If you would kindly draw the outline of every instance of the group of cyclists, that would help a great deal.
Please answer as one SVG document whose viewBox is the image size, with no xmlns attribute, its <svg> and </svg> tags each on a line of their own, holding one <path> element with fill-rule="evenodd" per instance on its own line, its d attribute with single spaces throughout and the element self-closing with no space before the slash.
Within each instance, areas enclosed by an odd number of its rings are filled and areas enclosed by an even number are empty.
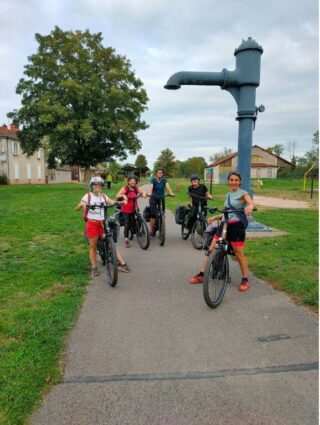
<svg viewBox="0 0 320 425">
<path fill-rule="evenodd" d="M 228 179 L 229 191 L 226 195 L 224 207 L 236 210 L 244 209 L 243 218 L 236 213 L 231 213 L 228 220 L 227 239 L 231 244 L 236 258 L 239 263 L 242 275 L 242 280 L 238 288 L 242 293 L 250 288 L 248 277 L 248 261 L 244 254 L 246 220 L 245 216 L 251 214 L 254 208 L 253 201 L 249 193 L 241 188 L 241 175 L 236 172 L 230 172 Z M 158 168 L 155 175 L 150 182 L 148 193 L 140 187 L 136 176 L 128 177 L 128 184 L 121 188 L 117 195 L 121 205 L 121 210 L 124 220 L 124 238 L 126 247 L 130 247 L 129 236 L 129 231 L 134 212 L 135 204 L 139 195 L 145 198 L 149 195 L 150 215 L 150 233 L 153 237 L 156 231 L 155 224 L 157 206 L 161 201 L 163 210 L 165 210 L 165 190 L 170 197 L 174 195 L 168 182 L 164 175 L 163 168 Z M 114 201 L 101 192 L 105 181 L 99 176 L 94 176 L 90 182 L 91 192 L 83 196 L 80 203 L 76 206 L 76 210 L 83 209 L 86 222 L 85 232 L 89 242 L 89 256 L 91 264 L 93 277 L 98 276 L 97 261 L 97 240 L 103 236 L 104 205 L 119 205 L 119 201 Z M 197 217 L 197 208 L 200 202 L 206 203 L 206 199 L 213 199 L 206 186 L 200 183 L 200 178 L 198 174 L 192 174 L 190 178 L 191 182 L 188 191 L 191 202 L 191 209 L 187 225 L 190 232 Z M 189 280 L 190 284 L 202 283 L 206 266 L 208 259 L 222 233 L 224 218 L 223 213 L 207 219 L 209 224 L 215 221 L 219 223 L 217 230 L 200 266 L 200 271 Z M 129 268 L 117 248 L 117 259 L 120 270 L 128 272 Z M 90 209 L 92 205 L 101 207 Z"/>
</svg>

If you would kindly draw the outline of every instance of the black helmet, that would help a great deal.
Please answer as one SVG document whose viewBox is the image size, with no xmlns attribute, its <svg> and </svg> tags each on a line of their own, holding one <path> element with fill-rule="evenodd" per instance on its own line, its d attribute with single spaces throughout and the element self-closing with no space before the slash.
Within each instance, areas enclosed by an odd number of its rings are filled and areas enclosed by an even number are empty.
<svg viewBox="0 0 320 425">
<path fill-rule="evenodd" d="M 191 182 L 192 180 L 196 180 L 196 179 L 200 181 L 200 178 L 198 174 L 192 174 L 190 178 Z"/>
<path fill-rule="evenodd" d="M 131 179 L 134 179 L 136 182 L 137 183 L 138 181 L 138 177 L 136 175 L 132 175 L 128 177 L 127 181 L 130 182 Z"/>
</svg>

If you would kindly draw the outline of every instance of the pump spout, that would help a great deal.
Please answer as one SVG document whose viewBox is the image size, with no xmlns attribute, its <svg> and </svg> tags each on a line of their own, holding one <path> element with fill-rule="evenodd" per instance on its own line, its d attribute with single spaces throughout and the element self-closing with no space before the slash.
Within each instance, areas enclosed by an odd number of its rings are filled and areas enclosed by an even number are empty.
<svg viewBox="0 0 320 425">
<path fill-rule="evenodd" d="M 179 89 L 183 85 L 218 85 L 223 87 L 225 84 L 226 70 L 219 72 L 187 72 L 183 71 L 173 74 L 169 79 L 167 83 L 164 88 L 171 90 L 175 90 Z"/>
</svg>

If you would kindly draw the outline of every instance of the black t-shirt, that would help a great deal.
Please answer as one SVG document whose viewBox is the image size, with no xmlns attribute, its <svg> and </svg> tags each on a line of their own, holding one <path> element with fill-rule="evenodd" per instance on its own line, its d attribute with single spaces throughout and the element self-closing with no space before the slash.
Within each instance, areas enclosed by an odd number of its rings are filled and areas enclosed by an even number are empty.
<svg viewBox="0 0 320 425">
<path fill-rule="evenodd" d="M 195 188 L 191 185 L 189 186 L 188 191 L 189 193 L 194 194 L 201 197 L 205 197 L 205 196 L 208 191 L 207 187 L 203 184 L 201 184 L 196 188 Z M 196 197 L 191 197 L 192 201 L 192 205 L 199 205 L 199 202 L 203 203 L 201 204 L 203 205 L 207 205 L 207 201 L 206 200 L 202 200 Z"/>
</svg>

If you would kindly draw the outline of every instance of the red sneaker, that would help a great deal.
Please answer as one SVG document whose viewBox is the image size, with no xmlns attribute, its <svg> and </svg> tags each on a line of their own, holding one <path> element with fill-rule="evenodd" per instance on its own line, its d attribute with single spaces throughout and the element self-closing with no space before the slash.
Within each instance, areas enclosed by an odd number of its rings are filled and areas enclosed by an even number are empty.
<svg viewBox="0 0 320 425">
<path fill-rule="evenodd" d="M 203 275 L 202 277 L 199 273 L 198 275 L 196 275 L 192 278 L 189 280 L 189 284 L 193 284 L 202 283 L 203 281 Z"/>
<path fill-rule="evenodd" d="M 250 287 L 250 285 L 248 281 L 244 282 L 242 282 L 239 287 L 239 291 L 243 292 L 249 289 Z"/>
</svg>

